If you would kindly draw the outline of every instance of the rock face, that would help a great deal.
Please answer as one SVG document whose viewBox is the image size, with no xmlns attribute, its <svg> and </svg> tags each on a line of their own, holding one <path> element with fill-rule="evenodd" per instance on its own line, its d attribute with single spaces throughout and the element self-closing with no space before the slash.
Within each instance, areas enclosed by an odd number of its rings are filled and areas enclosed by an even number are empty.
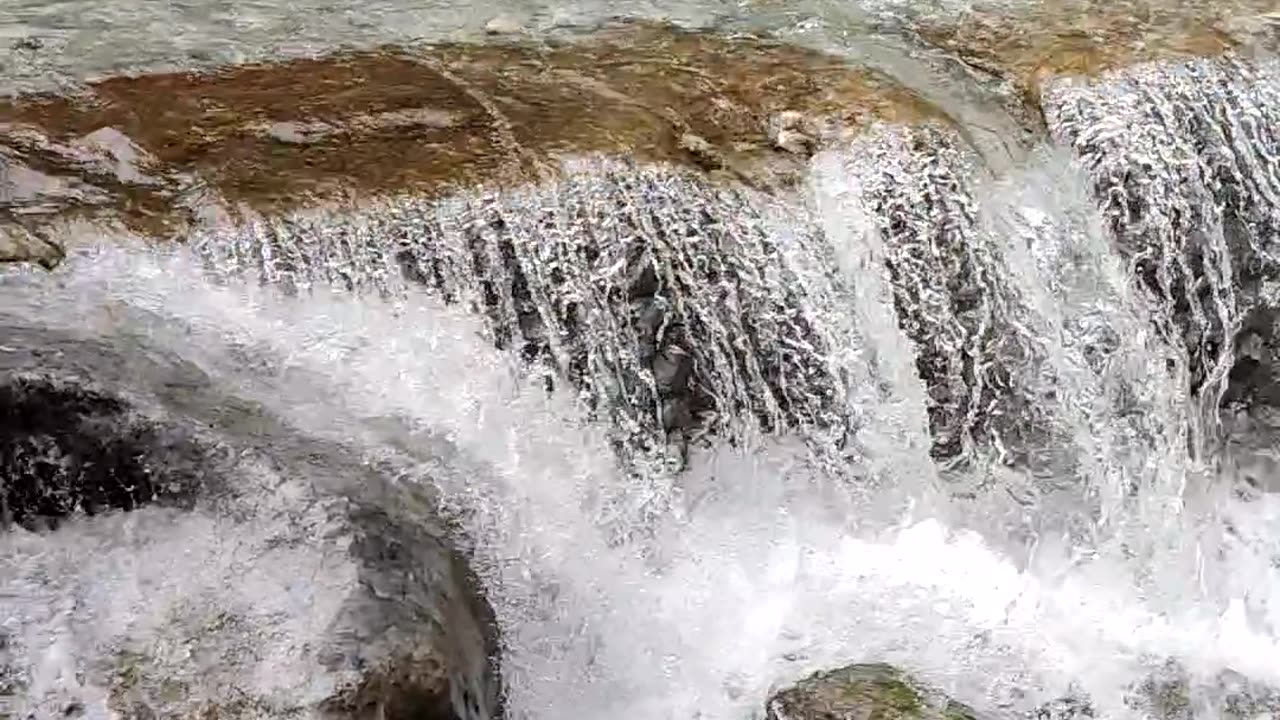
<svg viewBox="0 0 1280 720">
<path fill-rule="evenodd" d="M 74 716 L 268 718 L 284 717 L 485 720 L 500 715 L 494 622 L 461 553 L 436 515 L 429 487 L 394 484 L 350 449 L 300 435 L 258 409 L 219 393 L 199 371 L 166 358 L 4 321 L 0 359 L 0 472 L 7 479 L 0 496 L 6 528 L 0 530 L 0 562 L 5 567 L 0 612 L 0 716 L 38 719 Z"/>
<path fill-rule="evenodd" d="M 64 248 L 54 242 L 46 240 L 18 225 L 13 225 L 6 227 L 0 227 L 0 263 L 35 263 L 47 269 L 53 269 L 65 256 Z"/>
<path fill-rule="evenodd" d="M 1170 334 L 1180 335 L 1189 349 L 1193 386 L 1204 393 L 1209 405 L 1275 405 L 1280 356 L 1276 356 L 1276 320 L 1280 302 L 1280 179 L 1267 169 L 1280 135 L 1280 67 L 1274 61 L 1251 63 L 1228 57 L 1121 70 L 1092 81 L 1061 81 L 1045 85 L 1043 110 L 1056 140 L 1071 147 L 1091 172 L 1097 197 L 1120 250 L 1133 259 L 1138 278 L 1175 324 Z"/>
<path fill-rule="evenodd" d="M 653 476 L 655 463 L 682 464 L 688 444 L 707 434 L 729 442 L 745 442 L 752 433 L 792 432 L 809 439 L 823 432 L 842 433 L 841 377 L 823 358 L 839 341 L 820 332 L 822 320 L 802 298 L 835 291 L 839 280 L 813 270 L 828 266 L 829 245 L 810 227 L 792 227 L 784 239 L 771 232 L 769 198 L 742 188 L 721 187 L 691 169 L 590 161 L 557 179 L 516 193 L 468 194 L 441 201 L 401 198 L 355 212 L 302 213 L 263 219 L 235 232 L 197 232 L 191 242 L 210 268 L 233 275 L 249 275 L 289 293 L 304 293 L 314 285 L 335 285 L 356 293 L 386 296 L 425 290 L 446 303 L 472 308 L 485 318 L 493 345 L 517 355 L 550 386 L 573 386 L 586 411 L 610 426 L 622 466 Z"/>
<path fill-rule="evenodd" d="M 976 720 L 972 710 L 916 683 L 891 666 L 879 664 L 851 666 L 833 671 L 817 674 L 770 698 L 767 707 L 767 720 Z"/>
</svg>

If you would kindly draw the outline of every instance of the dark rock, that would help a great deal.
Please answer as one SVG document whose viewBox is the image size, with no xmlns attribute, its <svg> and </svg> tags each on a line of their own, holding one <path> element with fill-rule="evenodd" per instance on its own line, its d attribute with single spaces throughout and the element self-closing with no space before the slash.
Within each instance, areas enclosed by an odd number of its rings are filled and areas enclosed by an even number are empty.
<svg viewBox="0 0 1280 720">
<path fill-rule="evenodd" d="M 129 510 L 157 500 L 189 505 L 204 483 L 201 461 L 205 451 L 179 432 L 135 419 L 124 401 L 75 384 L 59 384 L 44 378 L 18 377 L 0 386 L 0 476 L 6 480 L 0 487 L 0 528 L 16 523 L 30 527 L 56 525 L 59 520 L 76 513 L 91 515 L 114 509 Z"/>
<path fill-rule="evenodd" d="M 1215 58 L 1124 69 L 1092 81 L 1064 81 L 1047 84 L 1043 93 L 1045 116 L 1054 138 L 1071 147 L 1092 175 L 1094 190 L 1119 250 L 1129 259 L 1156 308 L 1165 333 L 1183 345 L 1190 365 L 1192 389 L 1202 395 L 1208 408 L 1219 402 L 1230 405 L 1271 404 L 1280 399 L 1276 388 L 1276 321 L 1280 300 L 1280 263 L 1276 254 L 1276 238 L 1280 236 L 1279 179 L 1257 168 L 1266 167 L 1279 137 L 1280 111 L 1269 99 L 1280 78 L 1272 67 L 1235 58 Z M 1237 118 L 1250 118 L 1250 132 L 1236 131 Z"/>
<path fill-rule="evenodd" d="M 430 483 L 393 482 L 391 469 L 371 466 L 352 448 L 302 433 L 255 405 L 229 395 L 198 370 L 158 350 L 133 346 L 134 339 L 85 340 L 5 320 L 0 312 L 5 348 L 0 354 L 0 474 L 19 481 L 5 484 L 3 496 L 16 525 L 5 534 L 5 583 L 22 591 L 0 594 L 0 613 L 23 631 L 0 635 L 0 709 L 17 717 L 54 717 L 75 706 L 86 716 L 251 718 L 286 717 L 487 720 L 501 716 L 495 619 L 452 533 L 438 515 Z M 75 674 L 38 672 L 51 643 L 67 631 L 88 634 L 103 626 L 113 629 L 77 651 Z M 41 516 L 57 520 L 28 533 Z"/>
<path fill-rule="evenodd" d="M 38 37 L 32 36 L 26 36 L 14 41 L 13 48 L 19 50 L 34 51 L 42 49 L 45 43 Z"/>
<path fill-rule="evenodd" d="M 660 393 L 666 395 L 685 391 L 693 371 L 693 365 L 692 354 L 675 342 L 668 342 L 661 349 L 654 358 L 652 369 L 654 378 Z"/>
</svg>

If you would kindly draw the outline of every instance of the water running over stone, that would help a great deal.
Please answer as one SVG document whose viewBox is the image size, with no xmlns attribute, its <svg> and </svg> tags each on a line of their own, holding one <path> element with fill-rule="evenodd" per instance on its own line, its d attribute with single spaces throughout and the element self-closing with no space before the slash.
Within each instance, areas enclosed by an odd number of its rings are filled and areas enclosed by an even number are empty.
<svg viewBox="0 0 1280 720">
<path fill-rule="evenodd" d="M 7 275 L 0 296 L 48 324 L 198 366 L 218 393 L 248 397 L 313 442 L 399 486 L 436 488 L 441 511 L 460 526 L 501 628 L 508 715 L 519 720 L 615 717 L 742 720 L 759 711 L 769 690 L 816 670 L 862 660 L 893 662 L 993 717 L 1017 717 L 1069 691 L 1087 697 L 1101 717 L 1141 718 L 1132 693 L 1172 659 L 1187 672 L 1193 717 L 1216 718 L 1223 670 L 1280 685 L 1280 579 L 1275 570 L 1280 502 L 1244 484 L 1219 448 L 1218 409 L 1244 401 L 1262 419 L 1275 305 L 1275 69 L 1204 61 L 1169 69 L 1134 69 L 1093 84 L 1048 86 L 1045 116 L 1060 147 L 1043 147 L 1009 175 L 989 178 L 962 143 L 940 128 L 882 128 L 814 159 L 804 197 L 770 198 L 665 167 L 590 161 L 541 186 L 436 200 L 400 199 L 202 229 L 189 253 L 104 250 L 51 277 Z M 63 625 L 36 622 L 23 647 L 54 668 Z M 11 556 L 26 564 L 45 540 L 22 534 Z M 295 702 L 302 691 L 272 687 L 276 703 Z M 78 701 L 98 709 L 104 699 L 86 691 Z M 40 688 L 67 689 L 47 673 Z"/>
<path fill-rule="evenodd" d="M 1273 62 L 1253 66 L 1225 59 L 1198 61 L 1170 67 L 1140 67 L 1118 74 L 1105 85 L 1063 82 L 1046 91 L 1046 115 L 1057 139 L 1071 146 L 1091 170 L 1095 189 L 1118 244 L 1165 312 L 1156 320 L 1173 323 L 1165 331 L 1187 345 L 1193 383 L 1203 398 L 1203 414 L 1197 419 L 1199 442 L 1211 441 L 1218 408 L 1230 391 L 1234 402 L 1267 389 L 1230 385 L 1237 358 L 1237 341 L 1249 342 L 1259 326 L 1275 321 L 1274 286 L 1280 271 L 1280 105 L 1280 67 Z"/>
</svg>

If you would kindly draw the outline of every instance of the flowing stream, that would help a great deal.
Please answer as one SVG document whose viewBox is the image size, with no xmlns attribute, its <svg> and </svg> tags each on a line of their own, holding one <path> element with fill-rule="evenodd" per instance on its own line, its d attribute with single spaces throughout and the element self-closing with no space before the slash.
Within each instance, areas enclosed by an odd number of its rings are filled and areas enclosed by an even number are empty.
<svg viewBox="0 0 1280 720">
<path fill-rule="evenodd" d="M 769 692 L 815 671 L 860 661 L 889 661 L 993 717 L 1018 717 L 1068 694 L 1089 698 L 1098 718 L 1144 718 L 1126 698 L 1173 660 L 1189 675 L 1194 718 L 1217 718 L 1224 671 L 1280 688 L 1280 493 L 1277 410 L 1231 395 L 1241 329 L 1280 306 L 1280 69 L 1206 61 L 1175 69 L 1143 67 L 1096 84 L 1061 84 L 1045 95 L 1051 139 L 998 174 L 945 131 L 883 128 L 813 158 L 802 194 L 780 199 L 713 185 L 680 170 L 585 158 L 561 182 L 431 203 L 402 198 L 343 212 L 321 209 L 247 226 L 208 226 L 184 248 L 152 250 L 92 227 L 59 270 L 6 269 L 0 276 L 0 319 L 112 348 L 121 356 L 199 367 L 214 394 L 253 402 L 301 433 L 349 452 L 353 461 L 396 467 L 396 483 L 431 483 L 463 531 L 500 628 L 507 717 L 522 720 L 614 718 L 736 720 L 758 717 Z M 40 595 L 5 590 L 0 611 L 22 653 L 41 659 L 29 693 L 78 692 L 91 717 L 97 695 L 67 689 L 76 650 L 98 646 L 138 618 L 123 599 L 113 622 L 70 623 Z M 92 518 L 45 537 L 19 531 L 0 538 L 0 568 L 24 588 L 60 554 L 96 545 L 110 529 Z M 96 381 L 128 395 L 128 372 Z M 193 578 L 224 570 L 209 564 L 187 569 Z M 291 612 L 280 598 L 262 598 L 277 613 Z"/>
</svg>

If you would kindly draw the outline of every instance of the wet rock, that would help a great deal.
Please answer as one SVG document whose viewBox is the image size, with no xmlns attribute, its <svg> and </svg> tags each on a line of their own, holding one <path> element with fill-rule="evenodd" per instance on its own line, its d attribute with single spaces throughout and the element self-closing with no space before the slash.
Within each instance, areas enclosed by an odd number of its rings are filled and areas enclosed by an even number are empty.
<svg viewBox="0 0 1280 720">
<path fill-rule="evenodd" d="M 768 137 L 774 147 L 796 155 L 810 155 L 816 150 L 818 133 L 812 122 L 801 113 L 793 111 L 786 111 L 773 116 L 768 125 Z"/>
<path fill-rule="evenodd" d="M 394 297 L 410 288 L 479 312 L 495 346 L 514 351 L 547 386 L 572 388 L 586 412 L 606 424 L 623 467 L 656 465 L 675 435 L 708 436 L 734 444 L 762 431 L 841 432 L 844 426 L 843 383 L 824 354 L 837 341 L 814 331 L 821 323 L 801 293 L 832 291 L 821 284 L 836 277 L 802 280 L 801 267 L 826 263 L 829 246 L 807 223 L 791 228 L 785 240 L 772 230 L 770 197 L 738 187 L 724 186 L 685 168 L 590 160 L 577 165 L 567 177 L 512 193 L 467 193 L 441 202 L 409 197 L 371 207 L 368 212 L 299 213 L 282 222 L 269 218 L 226 234 L 200 233 L 192 243 L 209 267 L 275 284 L 290 292 L 333 282 L 354 292 Z"/>
<path fill-rule="evenodd" d="M 115 127 L 102 127 L 74 141 L 76 145 L 85 149 L 91 154 L 101 158 L 106 171 L 112 173 L 119 182 L 132 185 L 157 184 L 158 180 L 149 176 L 143 167 L 155 161 Z"/>
<path fill-rule="evenodd" d="M 17 717 L 41 719 L 81 714 L 92 717 L 291 717 L 486 720 L 500 715 L 493 614 L 478 593 L 476 581 L 438 516 L 429 486 L 390 482 L 391 469 L 366 465 L 357 452 L 282 425 L 262 409 L 222 394 L 198 371 L 157 352 L 129 353 L 126 363 L 119 346 L 90 342 L 5 320 L 0 366 L 0 472 L 9 480 L 2 497 L 13 525 L 0 533 L 5 589 L 0 604 L 0 707 Z M 110 390 L 127 385 L 128 397 Z"/>
<path fill-rule="evenodd" d="M 884 262 L 890 278 L 896 322 L 916 348 L 915 369 L 924 385 L 933 457 L 952 459 L 979 445 L 996 446 L 1008 461 L 1025 461 L 1033 446 L 1043 446 L 1042 438 L 1030 439 L 1031 428 L 1048 424 L 1033 420 L 1042 404 L 1030 388 L 1013 380 L 1018 368 L 1033 365 L 1037 343 L 1014 308 L 1000 300 L 1015 295 L 992 235 L 981 230 L 974 184 L 975 156 L 955 134 L 944 128 L 924 126 L 870 134 L 852 145 L 846 166 L 850 183 L 884 247 Z"/>
<path fill-rule="evenodd" d="M 712 170 L 723 166 L 724 161 L 719 152 L 706 139 L 691 133 L 685 133 L 680 136 L 679 144 L 681 148 L 689 153 L 695 160 L 696 164 L 704 169 Z"/>
<path fill-rule="evenodd" d="M 1120 249 L 1134 264 L 1137 277 L 1172 328 L 1165 331 L 1181 340 L 1191 367 L 1191 386 L 1204 397 L 1206 406 L 1274 401 L 1275 322 L 1280 274 L 1276 237 L 1280 237 L 1280 179 L 1265 170 L 1276 144 L 1280 118 L 1275 98 L 1280 91 L 1280 68 L 1273 61 L 1253 63 L 1236 58 L 1217 58 L 1130 68 L 1089 80 L 1065 80 L 1047 84 L 1043 93 L 1044 114 L 1054 138 L 1073 149 L 1092 175 L 1096 197 Z M 1249 132 L 1236 132 L 1242 118 L 1248 118 Z"/>
<path fill-rule="evenodd" d="M 915 682 L 893 667 L 881 664 L 851 665 L 838 670 L 816 674 L 771 697 L 767 704 L 767 719 L 772 720 L 974 720 L 977 716 L 969 708 Z"/>
<path fill-rule="evenodd" d="M 689 32 L 662 25 L 627 23 L 548 43 L 446 44 L 420 48 L 336 53 L 325 57 L 230 67 L 216 72 L 162 73 L 95 80 L 78 96 L 27 96 L 0 101 L 0 155 L 11 148 L 13 160 L 65 183 L 95 186 L 99 194 L 91 199 L 67 195 L 43 205 L 33 217 L 50 221 L 68 214 L 119 219 L 137 231 L 166 238 L 190 229 L 192 210 L 173 199 L 197 187 L 216 203 L 273 214 L 326 201 L 407 193 L 439 198 L 464 187 L 496 182 L 538 181 L 558 172 L 563 157 L 614 153 L 705 168 L 729 167 L 746 176 L 758 167 L 763 177 L 795 178 L 804 160 L 769 143 L 765 119 L 779 107 L 855 129 L 876 121 L 905 122 L 944 115 L 882 74 L 815 51 L 754 38 Z M 119 158 L 108 152 L 89 168 L 64 151 L 102 128 L 112 128 L 155 163 L 145 175 L 170 181 L 159 185 L 136 184 L 118 175 Z M 155 97 L 170 98 L 164 113 L 153 112 Z M 11 204 L 0 198 L 0 213 Z"/>
<path fill-rule="evenodd" d="M 516 17 L 509 15 L 503 14 L 494 17 L 488 21 L 484 28 L 487 35 L 513 35 L 523 33 L 525 29 L 522 23 Z"/>
<path fill-rule="evenodd" d="M 1272 300 L 1267 293 L 1262 293 L 1258 301 L 1258 307 L 1249 314 L 1236 338 L 1236 352 L 1223 401 L 1226 407 L 1239 406 L 1247 407 L 1265 406 L 1280 409 L 1280 301 Z"/>
<path fill-rule="evenodd" d="M 33 52 L 44 48 L 44 43 L 39 37 L 33 36 L 27 36 L 18 39 L 13 42 L 13 48 L 17 50 L 29 51 Z"/>
<path fill-rule="evenodd" d="M 114 509 L 127 511 L 158 500 L 189 502 L 202 488 L 200 465 L 203 453 L 191 440 L 130 417 L 129 409 L 122 401 L 83 387 L 57 384 L 44 379 L 17 378 L 0 388 L 0 475 L 6 480 L 0 487 L 0 529 L 16 524 L 31 527 L 51 525 L 75 514 L 93 515 Z"/>
<path fill-rule="evenodd" d="M 1126 0 L 1120 3 L 1097 0 L 1052 0 L 1017 6 L 987 4 L 961 16 L 939 13 L 918 22 L 915 29 L 929 42 L 947 49 L 974 67 L 1015 82 L 1034 95 L 1037 83 L 1044 78 L 1095 75 L 1152 61 L 1220 56 L 1253 39 L 1253 33 L 1231 31 L 1257 21 L 1271 10 L 1270 3 L 1257 0 L 1230 0 L 1226 2 L 1187 0 L 1171 5 L 1154 0 Z"/>
<path fill-rule="evenodd" d="M 0 263 L 34 263 L 49 270 L 55 267 L 65 258 L 65 250 L 55 243 L 44 239 L 18 225 L 14 224 L 7 226 L 0 225 Z"/>
<path fill-rule="evenodd" d="M 122 204 L 131 211 L 123 214 L 111 213 L 114 218 L 150 234 L 155 234 L 158 229 L 155 217 L 182 207 L 173 200 L 191 185 L 191 178 L 180 173 L 172 174 L 159 164 L 153 156 L 114 126 L 94 124 L 52 140 L 39 128 L 27 124 L 0 122 L 0 232 L 5 231 L 5 216 L 20 217 L 24 228 L 42 230 L 61 221 L 93 216 L 97 211 L 114 209 Z"/>
<path fill-rule="evenodd" d="M 320 122 L 274 122 L 253 128 L 269 138 L 285 144 L 304 145 L 320 141 L 336 133 L 339 129 L 328 123 Z"/>
<path fill-rule="evenodd" d="M 1280 38 L 1268 20 L 1275 4 L 1264 0 L 1184 0 L 1173 4 L 1150 0 L 1107 2 L 1100 0 L 1046 0 L 1016 5 L 984 3 L 964 13 L 937 12 L 918 17 L 910 23 L 915 34 L 933 48 L 941 48 L 969 76 L 994 95 L 995 103 L 1039 137 L 1044 129 L 1041 105 L 1044 88 L 1063 78 L 1095 78 L 1110 72 L 1156 63 L 1176 63 L 1203 58 L 1270 56 L 1280 47 Z"/>
<path fill-rule="evenodd" d="M 693 371 L 692 353 L 674 342 L 668 342 L 657 354 L 653 361 L 652 370 L 655 381 L 660 392 L 665 393 L 672 393 L 683 391 L 686 387 Z"/>
</svg>

